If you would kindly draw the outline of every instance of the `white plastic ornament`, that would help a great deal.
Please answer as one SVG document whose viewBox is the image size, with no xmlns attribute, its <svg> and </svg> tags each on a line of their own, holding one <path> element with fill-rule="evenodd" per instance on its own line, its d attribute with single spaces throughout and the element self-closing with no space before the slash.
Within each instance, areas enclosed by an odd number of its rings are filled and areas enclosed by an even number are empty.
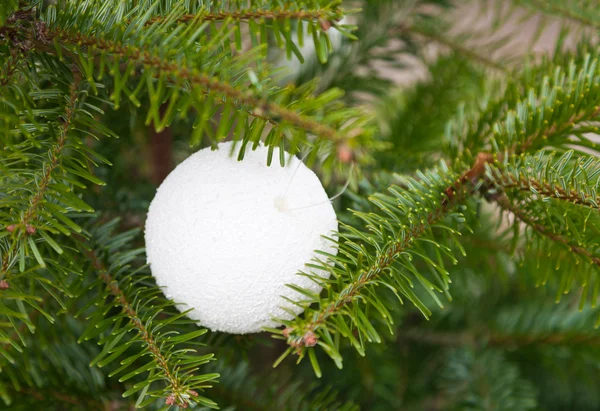
<svg viewBox="0 0 600 411">
<path fill-rule="evenodd" d="M 335 212 L 317 176 L 298 159 L 290 156 L 284 168 L 275 160 L 269 168 L 266 164 L 268 149 L 261 145 L 253 152 L 249 147 L 242 162 L 231 156 L 232 142 L 220 143 L 216 152 L 209 148 L 198 151 L 175 168 L 160 186 L 149 208 L 145 231 L 147 259 L 158 285 L 163 287 L 166 296 L 193 309 L 188 316 L 211 330 L 242 334 L 262 331 L 262 327 L 278 326 L 271 317 L 290 319 L 290 315 L 279 307 L 285 307 L 298 314 L 303 310 L 284 299 L 301 300 L 302 295 L 285 285 L 294 284 L 318 293 L 322 290 L 316 283 L 305 276 L 297 275 L 299 270 L 307 271 L 305 264 L 316 257 L 315 249 L 334 254 L 338 251 L 332 242 L 321 236 L 331 236 L 338 227 Z M 276 147 L 273 158 L 279 159 L 279 151 Z"/>
</svg>

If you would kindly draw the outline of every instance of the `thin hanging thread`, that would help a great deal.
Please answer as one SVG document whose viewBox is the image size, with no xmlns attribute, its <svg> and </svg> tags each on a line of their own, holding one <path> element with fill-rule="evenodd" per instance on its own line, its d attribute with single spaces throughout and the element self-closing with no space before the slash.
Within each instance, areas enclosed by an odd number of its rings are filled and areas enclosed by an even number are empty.
<svg viewBox="0 0 600 411">
<path fill-rule="evenodd" d="M 293 211 L 305 209 L 314 207 L 329 203 L 341 196 L 346 191 L 350 184 L 354 168 L 354 164 L 351 164 L 351 166 L 348 179 L 340 192 L 333 196 L 326 201 L 312 205 L 288 209 L 285 209 L 285 211 Z M 301 164 L 303 164 L 306 159 L 311 152 L 313 148 L 311 148 L 302 158 L 298 163 L 283 194 L 282 194 L 281 198 L 284 198 L 292 184 L 294 178 Z"/>
<path fill-rule="evenodd" d="M 331 202 L 339 197 L 344 194 L 350 183 L 354 166 L 352 163 L 348 179 L 340 192 L 330 198 L 326 201 L 312 205 L 288 209 L 285 211 L 294 211 L 319 206 L 324 204 L 331 203 Z"/>
<path fill-rule="evenodd" d="M 301 164 L 303 164 L 306 159 L 311 152 L 312 152 L 313 148 L 311 148 L 300 160 L 297 165 L 291 177 L 287 187 L 281 197 L 285 197 L 289 189 L 290 188 L 294 178 Z"/>
</svg>

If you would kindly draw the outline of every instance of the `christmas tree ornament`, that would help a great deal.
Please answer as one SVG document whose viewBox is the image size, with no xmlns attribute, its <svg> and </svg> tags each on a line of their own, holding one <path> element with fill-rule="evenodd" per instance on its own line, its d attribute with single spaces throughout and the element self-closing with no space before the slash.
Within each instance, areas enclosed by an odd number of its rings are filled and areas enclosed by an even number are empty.
<svg viewBox="0 0 600 411">
<path fill-rule="evenodd" d="M 307 276 L 297 275 L 300 270 L 308 272 L 305 264 L 317 257 L 315 249 L 334 254 L 338 251 L 333 242 L 322 237 L 332 235 L 338 228 L 336 214 L 318 177 L 294 156 L 290 156 L 284 168 L 277 163 L 267 167 L 268 148 L 261 145 L 253 151 L 247 148 L 243 162 L 230 155 L 233 150 L 232 142 L 220 143 L 217 150 L 204 149 L 195 153 L 174 169 L 160 186 L 149 208 L 145 231 L 147 259 L 158 285 L 163 287 L 166 296 L 193 309 L 188 316 L 211 330 L 240 334 L 258 332 L 264 327 L 278 326 L 273 317 L 288 319 L 293 318 L 283 307 L 297 314 L 304 310 L 281 297 L 297 301 L 303 296 L 285 285 L 293 284 L 319 294 L 321 287 Z M 273 158 L 279 158 L 279 149 L 275 148 Z"/>
</svg>

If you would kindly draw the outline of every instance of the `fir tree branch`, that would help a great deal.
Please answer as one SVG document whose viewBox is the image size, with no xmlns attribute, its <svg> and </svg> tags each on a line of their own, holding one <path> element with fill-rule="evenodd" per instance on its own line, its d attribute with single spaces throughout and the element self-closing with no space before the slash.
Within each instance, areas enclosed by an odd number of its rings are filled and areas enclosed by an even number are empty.
<svg viewBox="0 0 600 411">
<path fill-rule="evenodd" d="M 513 205 L 506 195 L 497 196 L 496 201 L 501 208 L 510 212 L 519 220 L 534 230 L 542 236 L 547 238 L 555 242 L 563 245 L 571 251 L 587 260 L 595 265 L 600 266 L 600 258 L 581 246 L 573 244 L 566 238 L 558 234 L 551 232 L 547 228 L 540 224 L 534 219 L 527 215 L 524 211 Z"/>
<path fill-rule="evenodd" d="M 81 79 L 80 76 L 76 75 L 73 83 L 70 88 L 70 93 L 63 120 L 57 141 L 55 146 L 49 153 L 49 160 L 44 166 L 45 171 L 39 184 L 37 191 L 31 200 L 30 206 L 26 211 L 21 221 L 16 228 L 26 228 L 37 216 L 37 210 L 45 195 L 52 178 L 53 171 L 60 165 L 61 157 L 61 153 L 65 146 L 67 141 L 68 134 L 71 128 L 75 114 L 78 101 L 77 96 Z"/>
<path fill-rule="evenodd" d="M 255 109 L 248 112 L 252 115 L 258 114 L 267 117 L 272 124 L 278 124 L 281 119 L 299 128 L 336 143 L 342 142 L 345 138 L 334 129 L 265 99 L 258 97 L 251 92 L 244 91 L 214 77 L 209 76 L 194 69 L 190 69 L 173 62 L 152 54 L 150 51 L 119 43 L 78 33 L 70 32 L 64 29 L 56 29 L 49 32 L 49 37 L 58 39 L 72 45 L 91 47 L 154 69 L 167 76 L 173 81 L 184 80 L 194 85 L 210 92 L 220 93 L 230 99 L 235 100 L 238 107 L 249 106 Z"/>
<path fill-rule="evenodd" d="M 101 352 L 89 363 L 93 366 L 104 367 L 121 359 L 121 365 L 110 376 L 121 375 L 118 382 L 123 382 L 136 378 L 131 387 L 123 393 L 124 398 L 140 391 L 137 404 L 141 407 L 151 404 L 159 398 L 165 399 L 167 405 L 177 405 L 183 409 L 196 404 L 216 409 L 218 404 L 198 393 L 212 387 L 212 382 L 220 375 L 213 373 L 200 373 L 199 368 L 214 359 L 214 354 L 198 354 L 196 347 L 203 345 L 197 339 L 208 331 L 183 318 L 188 311 L 180 311 L 174 302 L 161 296 L 162 292 L 154 283 L 140 257 L 144 250 L 139 248 L 132 249 L 128 247 L 140 230 L 124 231 L 114 234 L 119 225 L 118 218 L 105 223 L 97 222 L 90 229 L 90 241 L 77 241 L 78 247 L 86 258 L 90 272 L 97 275 L 96 279 L 80 289 L 79 300 L 91 298 L 96 308 L 90 311 L 90 304 L 80 309 L 78 315 L 85 314 L 86 329 L 80 333 L 79 343 L 100 337 Z M 120 313 L 116 314 L 112 307 L 120 307 Z"/>
<path fill-rule="evenodd" d="M 584 110 L 578 114 L 574 114 L 568 121 L 561 123 L 555 123 L 545 130 L 543 129 L 538 132 L 531 135 L 522 142 L 520 143 L 516 143 L 510 148 L 509 153 L 520 154 L 528 150 L 535 143 L 541 139 L 545 141 L 554 136 L 562 135 L 568 133 L 578 123 L 585 121 L 589 121 L 594 119 L 600 115 L 600 106 L 597 106 L 590 110 Z"/>
<path fill-rule="evenodd" d="M 541 139 L 545 140 L 566 135 L 577 123 L 593 120 L 600 113 L 600 109 L 597 105 L 581 104 L 575 113 L 571 113 L 569 118 L 565 113 L 562 119 L 558 117 L 548 126 L 548 121 L 542 122 L 539 129 L 531 131 L 529 135 L 522 133 L 518 135 L 519 140 L 498 153 L 481 152 L 476 157 L 475 164 L 460 176 L 457 182 L 444 190 L 445 197 L 441 204 L 442 208 L 455 201 L 457 192 L 479 193 L 488 195 L 489 181 L 486 181 L 485 172 L 490 163 L 503 163 L 505 158 L 513 158 L 517 155 L 531 148 Z M 331 316 L 337 313 L 356 296 L 372 277 L 391 265 L 387 255 L 384 251 L 376 262 L 368 270 L 359 273 L 355 279 L 343 288 L 339 294 L 334 299 L 323 306 L 317 313 L 313 313 L 300 328 L 288 327 L 284 333 L 292 347 L 312 346 L 317 342 L 313 332 Z M 577 254 L 585 257 L 600 266 L 600 260 L 584 248 L 570 243 L 568 239 L 550 232 L 540 224 L 534 221 L 525 220 L 540 234 L 564 245 Z M 506 127 L 507 140 L 511 134 L 516 134 L 514 130 L 514 112 L 509 112 L 497 134 L 501 134 Z M 390 249 L 394 252 L 405 250 L 410 243 L 404 241 L 401 243 L 395 242 Z M 406 238 L 417 238 L 422 233 L 418 230 L 406 233 Z M 587 66 L 580 71 L 587 74 L 586 81 L 592 81 L 590 70 Z M 562 101 L 549 100 L 548 111 L 553 112 L 550 103 L 568 105 Z M 541 95 L 545 97 L 548 85 L 544 84 Z M 528 219 L 526 214 L 520 213 L 517 217 Z M 431 215 L 420 220 L 430 222 Z M 525 115 L 523 110 L 518 112 L 519 116 Z M 524 124 L 519 127 L 524 130 L 528 130 Z M 529 101 L 536 94 L 530 93 Z M 565 96 L 565 101 L 569 100 L 571 96 Z M 559 82 L 565 80 L 557 76 Z M 575 71 L 577 67 L 573 66 L 571 70 Z M 581 84 L 584 80 L 580 80 L 577 84 Z M 489 199 L 503 200 L 492 197 Z M 590 94 L 590 100 L 595 95 Z M 576 108 L 574 104 L 569 108 Z M 530 103 L 533 109 L 535 105 Z"/>
<path fill-rule="evenodd" d="M 595 209 L 600 208 L 600 198 L 596 194 L 597 181 L 596 177 L 600 172 L 600 163 L 597 158 L 590 156 L 584 156 L 573 158 L 574 150 L 567 151 L 555 161 L 556 153 L 552 152 L 548 154 L 543 149 L 536 153 L 512 157 L 511 162 L 505 162 L 495 165 L 490 163 L 486 164 L 486 180 L 495 185 L 500 191 L 517 190 L 534 194 L 543 199 L 551 198 Z"/>
<path fill-rule="evenodd" d="M 37 212 L 44 199 L 45 195 L 53 176 L 53 173 L 61 163 L 61 153 L 67 142 L 68 134 L 71 129 L 76 112 L 76 108 L 78 103 L 78 95 L 81 78 L 78 74 L 74 72 L 74 80 L 70 87 L 70 91 L 58 138 L 55 145 L 48 153 L 48 161 L 42 165 L 43 174 L 35 192 L 29 201 L 29 206 L 22 216 L 21 220 L 5 228 L 13 233 L 11 245 L 3 257 L 0 273 L 0 280 L 6 280 L 10 277 L 9 268 L 9 263 L 12 253 L 16 250 L 19 240 L 25 236 L 34 234 L 36 230 L 33 223 L 37 217 Z"/>
<path fill-rule="evenodd" d="M 453 121 L 449 122 L 446 131 L 446 137 L 451 140 L 449 155 L 460 156 L 465 154 L 467 147 L 471 152 L 492 151 L 498 154 L 500 160 L 533 149 L 539 149 L 545 146 L 569 149 L 574 145 L 584 152 L 586 148 L 596 149 L 597 144 L 584 135 L 588 132 L 596 132 L 598 127 L 590 122 L 597 121 L 600 114 L 600 96 L 598 85 L 598 50 L 583 45 L 571 55 L 554 60 L 547 60 L 536 67 L 527 67 L 521 72 L 507 78 L 504 86 L 500 87 L 493 101 L 488 100 L 482 101 L 483 111 L 465 112 L 461 110 Z"/>
<path fill-rule="evenodd" d="M 327 21 L 335 16 L 341 16 L 341 11 L 340 7 L 335 9 L 319 9 L 297 10 L 287 10 L 283 9 L 277 10 L 249 10 L 227 11 L 221 11 L 217 13 L 184 14 L 175 21 L 179 22 L 202 21 L 222 21 L 226 20 L 243 21 L 264 19 L 271 20 L 284 20 L 288 19 L 299 20 L 318 20 L 325 19 Z M 149 20 L 147 24 L 163 21 L 165 18 L 160 15 Z"/>
<path fill-rule="evenodd" d="M 529 193 L 533 192 L 540 195 L 545 198 L 552 198 L 569 202 L 573 204 L 581 205 L 595 209 L 600 209 L 600 196 L 594 199 L 590 197 L 585 193 L 580 193 L 575 190 L 566 190 L 559 186 L 537 181 L 531 178 L 522 177 L 518 178 L 510 174 L 505 174 L 501 176 L 495 175 L 495 178 L 502 178 L 500 182 L 496 181 L 497 184 L 504 189 L 517 189 Z"/>
<path fill-rule="evenodd" d="M 596 106 L 591 109 L 585 110 L 571 117 L 568 121 L 561 123 L 555 123 L 547 129 L 542 129 L 527 136 L 524 141 L 515 143 L 505 151 L 494 154 L 487 152 L 481 152 L 477 154 L 473 167 L 466 171 L 456 183 L 444 191 L 450 199 L 454 192 L 460 190 L 465 183 L 475 184 L 478 180 L 483 178 L 487 166 L 493 164 L 497 166 L 496 174 L 503 175 L 504 172 L 502 164 L 505 159 L 515 158 L 518 155 L 524 153 L 540 140 L 546 141 L 554 137 L 566 134 L 577 124 L 583 122 L 593 120 L 600 115 L 600 106 Z M 582 204 L 583 199 L 574 192 L 567 192 L 557 187 L 558 193 L 552 193 L 546 186 L 546 190 L 551 193 L 550 197 L 556 197 L 560 195 L 574 202 L 574 196 L 578 196 L 578 203 Z M 544 187 L 540 186 L 540 190 L 544 191 Z"/>
<path fill-rule="evenodd" d="M 574 129 L 575 125 L 583 122 L 595 120 L 600 114 L 600 106 L 595 106 L 591 108 L 582 105 L 580 112 L 572 115 L 567 121 L 554 122 L 550 127 L 543 127 L 537 131 L 527 135 L 523 141 L 516 142 L 509 147 L 503 152 L 499 152 L 495 157 L 490 153 L 479 153 L 479 155 L 487 157 L 486 163 L 491 163 L 495 158 L 500 163 L 506 158 L 510 158 L 516 155 L 523 154 L 531 148 L 537 143 L 541 141 L 548 141 L 555 137 L 567 134 Z M 504 122 L 507 120 L 501 120 Z"/>
<path fill-rule="evenodd" d="M 461 196 L 455 194 L 450 200 L 442 202 L 437 209 L 431 211 L 426 218 L 422 219 L 420 224 L 416 225 L 406 232 L 402 238 L 398 239 L 389 246 L 381 255 L 372 266 L 369 267 L 357 276 L 355 281 L 348 283 L 338 295 L 336 299 L 321 309 L 318 315 L 304 324 L 300 330 L 292 328 L 288 328 L 286 332 L 288 335 L 292 333 L 302 335 L 304 344 L 311 346 L 307 341 L 314 338 L 313 331 L 317 329 L 326 322 L 329 317 L 340 312 L 345 306 L 353 302 L 360 293 L 363 288 L 380 275 L 393 264 L 398 256 L 409 248 L 424 234 L 434 225 L 443 219 L 450 210 L 456 203 Z M 293 339 L 289 343 L 291 344 L 295 343 Z"/>
<path fill-rule="evenodd" d="M 175 371 L 170 366 L 165 356 L 161 351 L 161 349 L 138 315 L 136 311 L 129 302 L 126 296 L 110 273 L 105 265 L 100 259 L 94 250 L 89 250 L 86 254 L 100 279 L 104 282 L 129 319 L 130 323 L 134 326 L 141 338 L 146 344 L 151 354 L 166 377 L 171 394 L 166 399 L 167 403 L 175 404 L 187 409 L 188 403 L 183 396 L 198 396 L 196 392 L 188 389 L 182 382 Z"/>
</svg>

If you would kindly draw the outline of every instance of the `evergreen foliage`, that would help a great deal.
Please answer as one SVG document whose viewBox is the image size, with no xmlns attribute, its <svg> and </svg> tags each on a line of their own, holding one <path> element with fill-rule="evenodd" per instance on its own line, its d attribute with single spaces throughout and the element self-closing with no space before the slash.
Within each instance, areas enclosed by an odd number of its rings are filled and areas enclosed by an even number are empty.
<svg viewBox="0 0 600 411">
<path fill-rule="evenodd" d="M 455 3 L 443 0 L 391 1 L 167 0 L 3 0 L 0 5 L 0 389 L 0 398 L 6 409 L 154 409 L 187 408 L 324 410 L 453 409 L 510 410 L 599 409 L 600 397 L 595 389 L 599 365 L 600 221 L 598 125 L 600 121 L 600 51 L 596 42 L 600 18 L 595 2 L 514 0 L 494 6 L 473 0 L 480 19 L 492 13 L 491 25 L 458 33 L 451 28 Z M 276 146 L 303 157 L 334 193 L 351 183 L 335 204 L 341 222 L 336 255 L 322 253 L 301 272 L 323 286 L 321 295 L 300 288 L 303 313 L 259 335 L 235 336 L 209 332 L 186 317 L 187 308 L 165 297 L 147 269 L 140 231 L 162 167 L 155 159 L 180 160 L 199 147 L 214 146 L 225 139 L 236 141 L 234 153 L 240 161 L 262 141 L 271 150 L 267 163 L 275 168 L 286 159 L 272 157 Z M 516 17 L 539 16 L 537 33 L 552 19 L 559 19 L 562 28 L 553 53 L 542 57 L 492 54 L 520 36 L 518 30 L 500 35 L 496 29 Z M 396 87 L 380 68 L 403 68 L 408 55 L 427 69 L 427 75 L 409 87 Z M 303 63 L 297 74 L 274 68 L 277 58 Z M 425 50 L 435 44 L 440 55 L 433 59 Z M 577 40 L 577 47 L 565 47 L 569 35 Z M 472 41 L 496 33 L 490 41 Z"/>
</svg>

